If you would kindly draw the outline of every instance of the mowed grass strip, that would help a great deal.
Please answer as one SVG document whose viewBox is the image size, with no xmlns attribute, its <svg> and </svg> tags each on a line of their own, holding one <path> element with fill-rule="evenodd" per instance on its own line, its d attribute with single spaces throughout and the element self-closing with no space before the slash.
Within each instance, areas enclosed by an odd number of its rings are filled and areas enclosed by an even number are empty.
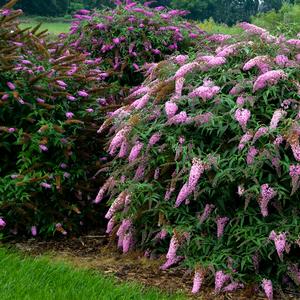
<svg viewBox="0 0 300 300">
<path fill-rule="evenodd" d="M 74 300 L 78 299 L 83 300 L 91 300 L 96 299 L 101 300 L 120 299 L 141 299 L 145 300 L 158 299 L 177 299 L 179 300 L 187 298 L 181 295 L 166 295 L 154 289 L 146 289 L 139 285 L 134 283 L 119 283 L 113 278 L 103 276 L 94 271 L 75 268 L 65 263 L 55 262 L 51 262 L 51 259 L 46 257 L 38 258 L 24 257 L 23 255 L 12 253 L 6 249 L 0 248 L 0 299 L 3 300 L 49 300 L 53 299 L 58 300 Z"/>
<path fill-rule="evenodd" d="M 69 31 L 70 27 L 70 23 L 64 22 L 43 22 L 39 30 L 40 31 L 46 30 L 46 29 L 52 34 L 57 35 L 61 33 L 66 33 Z M 20 28 L 22 29 L 30 27 L 33 28 L 39 24 L 39 23 L 35 21 L 31 21 L 29 22 L 25 22 L 20 24 Z"/>
</svg>

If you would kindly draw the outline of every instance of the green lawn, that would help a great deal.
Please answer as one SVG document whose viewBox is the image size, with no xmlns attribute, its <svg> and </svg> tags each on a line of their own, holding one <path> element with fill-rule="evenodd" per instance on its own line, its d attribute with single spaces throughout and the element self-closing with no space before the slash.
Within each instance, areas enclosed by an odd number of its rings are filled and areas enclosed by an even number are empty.
<svg viewBox="0 0 300 300">
<path fill-rule="evenodd" d="M 148 300 L 155 299 L 187 299 L 183 296 L 177 295 L 169 296 L 162 294 L 158 291 L 153 289 L 144 289 L 137 284 L 131 283 L 126 284 L 117 282 L 112 278 L 102 276 L 95 272 L 88 270 L 77 269 L 64 263 L 52 262 L 50 258 L 31 258 L 18 254 L 12 253 L 5 249 L 0 248 L 0 300 L 65 300 L 91 300 L 134 299 Z"/>
<path fill-rule="evenodd" d="M 48 29 L 49 33 L 54 34 L 56 35 L 60 33 L 64 33 L 68 32 L 70 27 L 70 23 L 60 22 L 43 22 L 41 27 L 40 30 L 41 31 L 47 29 Z M 25 22 L 21 22 L 20 26 L 21 28 L 34 27 L 39 24 L 35 21 L 27 21 Z"/>
</svg>

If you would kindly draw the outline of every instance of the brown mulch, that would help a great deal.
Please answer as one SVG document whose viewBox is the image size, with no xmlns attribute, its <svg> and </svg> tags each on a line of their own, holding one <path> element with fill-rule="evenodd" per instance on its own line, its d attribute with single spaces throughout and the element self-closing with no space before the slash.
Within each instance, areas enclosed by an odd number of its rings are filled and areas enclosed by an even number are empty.
<svg viewBox="0 0 300 300">
<path fill-rule="evenodd" d="M 249 287 L 243 290 L 229 294 L 215 295 L 212 288 L 204 287 L 199 295 L 193 296 L 191 293 L 192 280 L 193 274 L 185 269 L 178 267 L 165 271 L 160 270 L 159 266 L 164 263 L 164 259 L 149 259 L 144 257 L 142 253 L 136 252 L 124 255 L 116 249 L 115 245 L 109 242 L 105 236 L 89 235 L 83 237 L 57 241 L 57 240 L 44 241 L 36 239 L 32 239 L 24 241 L 15 241 L 8 244 L 24 253 L 33 256 L 48 255 L 54 260 L 67 262 L 77 267 L 90 269 L 98 271 L 103 274 L 112 276 L 123 282 L 128 281 L 141 283 L 146 287 L 155 287 L 166 293 L 173 293 L 180 292 L 186 294 L 188 298 L 192 299 L 215 300 L 225 300 L 229 299 L 236 300 L 259 300 L 266 299 L 263 294 L 255 291 L 255 287 Z M 291 299 L 295 300 L 300 298 L 288 294 L 278 296 L 273 299 Z"/>
</svg>

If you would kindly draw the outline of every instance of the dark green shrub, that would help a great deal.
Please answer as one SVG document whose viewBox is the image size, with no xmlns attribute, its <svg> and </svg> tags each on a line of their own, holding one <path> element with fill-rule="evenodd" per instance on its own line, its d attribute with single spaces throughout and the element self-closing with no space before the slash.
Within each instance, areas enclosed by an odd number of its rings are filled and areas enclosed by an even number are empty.
<svg viewBox="0 0 300 300">
<path fill-rule="evenodd" d="M 103 80 L 103 73 L 97 66 L 86 63 L 86 55 L 67 49 L 62 40 L 47 43 L 44 33 L 37 33 L 38 28 L 28 31 L 21 31 L 16 20 L 22 12 L 11 10 L 12 2 L 0 11 L 0 140 L 0 214 L 6 221 L 5 232 L 29 233 L 32 226 L 36 226 L 40 234 L 52 234 L 55 230 L 55 224 L 60 222 L 66 231 L 77 231 L 94 221 L 98 224 L 98 214 L 93 212 L 92 201 L 95 195 L 95 187 L 100 185 L 100 179 L 93 180 L 94 175 L 101 167 L 103 163 L 99 158 L 103 155 L 101 138 L 96 137 L 97 123 L 101 123 L 103 99 L 109 87 Z M 58 226 L 59 231 L 63 227 Z"/>
<path fill-rule="evenodd" d="M 156 62 L 177 51 L 183 52 L 187 52 L 193 47 L 199 44 L 205 35 L 198 27 L 188 22 L 179 17 L 187 12 L 177 10 L 157 9 L 153 9 L 133 3 L 126 5 L 119 5 L 113 10 L 109 9 L 100 11 L 81 11 L 75 15 L 76 19 L 71 27 L 69 40 L 71 46 L 82 52 L 88 52 L 92 58 L 102 58 L 101 68 L 109 73 L 111 81 L 119 81 L 122 86 L 133 86 L 141 83 L 143 79 L 143 75 L 139 72 L 145 63 Z"/>
</svg>

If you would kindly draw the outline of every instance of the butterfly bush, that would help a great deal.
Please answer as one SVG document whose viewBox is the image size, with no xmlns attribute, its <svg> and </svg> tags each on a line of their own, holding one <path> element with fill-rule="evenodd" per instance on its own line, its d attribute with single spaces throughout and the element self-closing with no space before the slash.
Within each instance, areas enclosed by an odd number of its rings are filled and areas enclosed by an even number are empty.
<svg viewBox="0 0 300 300">
<path fill-rule="evenodd" d="M 167 56 L 177 51 L 187 51 L 203 40 L 204 32 L 197 26 L 184 20 L 182 17 L 186 15 L 187 11 L 173 10 L 169 10 L 163 7 L 159 10 L 144 6 L 137 2 L 133 2 L 128 5 L 125 1 L 119 1 L 114 9 L 110 9 L 98 11 L 87 11 L 84 15 L 81 13 L 75 15 L 68 38 L 70 45 L 79 51 L 84 53 L 88 53 L 91 60 L 101 58 L 101 69 L 108 74 L 108 80 L 115 82 L 117 84 L 133 86 L 138 84 L 143 81 L 142 68 L 145 63 L 159 62 Z M 180 65 L 185 61 L 185 55 L 177 57 L 177 61 Z"/>
<path fill-rule="evenodd" d="M 143 93 L 132 92 L 131 102 L 138 100 L 147 93 L 150 100 L 140 109 L 129 104 L 123 107 L 127 114 L 110 116 L 107 121 L 110 125 L 110 142 L 121 136 L 128 144 L 129 150 L 126 156 L 119 158 L 116 152 L 111 152 L 110 175 L 117 182 L 110 195 L 109 211 L 114 210 L 115 224 L 117 229 L 124 219 L 130 218 L 135 229 L 135 248 L 150 249 L 164 260 L 163 270 L 180 265 L 195 270 L 192 292 L 197 293 L 204 281 L 211 282 L 214 277 L 216 293 L 225 291 L 230 292 L 243 287 L 250 281 L 255 282 L 272 300 L 273 286 L 285 285 L 283 278 L 289 277 L 289 288 L 296 288 L 295 276 L 290 276 L 289 267 L 296 264 L 299 247 L 299 213 L 300 209 L 298 160 L 300 131 L 299 116 L 299 86 L 300 70 L 296 47 L 282 38 L 277 37 L 266 39 L 270 34 L 264 29 L 244 22 L 245 35 L 207 39 L 209 47 L 199 48 L 197 53 L 184 58 L 180 64 L 176 60 L 177 55 L 153 66 L 146 80 L 139 88 Z M 118 194 L 130 192 L 131 202 L 124 212 L 124 204 L 114 209 Z M 278 55 L 282 55 L 283 48 L 290 63 L 278 64 Z M 176 96 L 176 81 L 182 77 L 181 96 Z M 135 159 L 128 163 L 131 151 L 136 152 L 137 143 L 141 146 Z M 135 175 L 142 164 L 144 174 L 136 180 Z M 211 61 L 218 57 L 223 58 L 220 64 L 211 65 Z M 168 233 L 160 240 L 161 232 Z M 108 150 L 112 149 L 109 141 Z M 124 135 L 124 128 L 128 129 Z"/>
<path fill-rule="evenodd" d="M 56 230 L 59 234 L 65 232 L 75 232 L 86 228 L 89 223 L 99 224 L 96 215 L 91 214 L 92 208 L 90 204 L 96 193 L 96 189 L 102 182 L 101 176 L 91 179 L 101 166 L 99 156 L 104 153 L 100 137 L 94 138 L 97 129 L 94 119 L 97 115 L 100 120 L 102 106 L 97 102 L 98 98 L 106 96 L 108 86 L 100 75 L 101 71 L 96 64 L 88 64 L 87 55 L 67 49 L 61 38 L 50 40 L 45 33 L 39 33 L 38 28 L 23 31 L 19 28 L 18 18 L 23 12 L 12 9 L 13 1 L 7 3 L 4 9 L 0 9 L 0 120 L 1 152 L 0 183 L 0 215 L 5 221 L 6 226 L 0 224 L 6 237 L 13 234 L 28 235 L 52 235 Z M 100 192 L 97 201 L 103 197 Z M 61 224 L 58 228 L 55 224 Z"/>
</svg>

